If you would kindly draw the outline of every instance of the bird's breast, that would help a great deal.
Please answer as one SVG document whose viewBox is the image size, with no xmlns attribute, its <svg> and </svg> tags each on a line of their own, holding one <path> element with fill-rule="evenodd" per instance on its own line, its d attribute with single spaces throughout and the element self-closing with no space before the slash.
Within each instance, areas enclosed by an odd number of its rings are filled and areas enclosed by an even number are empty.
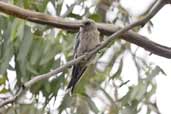
<svg viewBox="0 0 171 114">
<path fill-rule="evenodd" d="M 97 31 L 90 31 L 82 33 L 82 38 L 81 36 L 80 43 L 81 44 L 80 47 L 81 45 L 80 49 L 81 47 L 84 52 L 87 51 L 91 51 L 93 49 L 100 43 L 99 38 L 99 32 Z"/>
<path fill-rule="evenodd" d="M 96 31 L 82 32 L 81 32 L 79 36 L 80 42 L 77 50 L 76 53 L 77 56 L 80 56 L 86 53 L 87 52 L 92 51 L 100 42 L 99 37 L 99 33 L 96 29 Z M 90 62 L 95 56 L 94 54 L 93 56 L 90 57 L 92 58 L 89 58 L 89 60 L 83 60 L 79 63 L 86 65 L 84 64 L 89 64 Z M 90 61 L 88 62 L 86 61 Z"/>
</svg>

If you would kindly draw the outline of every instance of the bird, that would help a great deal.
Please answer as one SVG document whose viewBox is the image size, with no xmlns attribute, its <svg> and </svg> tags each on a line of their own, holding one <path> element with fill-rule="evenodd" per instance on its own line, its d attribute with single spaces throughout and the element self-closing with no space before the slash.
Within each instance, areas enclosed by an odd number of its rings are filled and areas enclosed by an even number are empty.
<svg viewBox="0 0 171 114">
<path fill-rule="evenodd" d="M 100 43 L 100 34 L 94 21 L 89 19 L 86 19 L 81 22 L 80 29 L 76 37 L 76 43 L 74 49 L 74 54 L 73 54 L 75 59 L 80 56 L 89 52 L 96 48 Z M 95 54 L 88 59 L 84 59 L 77 63 L 73 65 L 73 67 L 71 75 L 71 79 L 67 87 L 67 89 L 71 89 L 71 93 L 73 93 L 75 86 L 78 82 L 87 68 L 88 66 L 95 57 Z"/>
</svg>

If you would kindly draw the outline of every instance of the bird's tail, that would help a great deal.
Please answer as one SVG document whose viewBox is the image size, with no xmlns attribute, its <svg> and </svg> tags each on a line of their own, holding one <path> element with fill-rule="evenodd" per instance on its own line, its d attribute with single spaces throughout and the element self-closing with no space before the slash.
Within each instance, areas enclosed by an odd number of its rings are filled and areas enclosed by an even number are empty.
<svg viewBox="0 0 171 114">
<path fill-rule="evenodd" d="M 72 73 L 72 77 L 67 87 L 67 89 L 70 89 L 71 87 L 71 93 L 73 93 L 75 86 L 80 79 L 82 75 L 83 74 L 87 67 L 86 66 L 82 67 L 78 64 L 76 65 L 74 65 Z"/>
</svg>

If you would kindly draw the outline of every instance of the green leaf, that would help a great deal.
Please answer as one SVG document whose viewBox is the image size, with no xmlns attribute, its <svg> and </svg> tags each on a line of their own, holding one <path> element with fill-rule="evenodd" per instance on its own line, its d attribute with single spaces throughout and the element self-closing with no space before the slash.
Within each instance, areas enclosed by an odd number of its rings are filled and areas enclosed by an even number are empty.
<svg viewBox="0 0 171 114">
<path fill-rule="evenodd" d="M 5 85 L 5 84 L 7 80 L 7 76 L 5 75 L 0 75 L 0 85 Z"/>
<path fill-rule="evenodd" d="M 5 88 L 4 88 L 1 90 L 0 91 L 1 94 L 5 94 L 5 93 L 9 92 L 9 90 Z"/>
<path fill-rule="evenodd" d="M 6 71 L 6 70 L 9 66 L 9 62 L 11 59 L 13 55 L 13 51 L 14 53 L 13 49 L 13 45 L 11 42 L 7 47 L 6 45 L 7 49 L 6 47 L 4 55 L 0 62 L 0 74 L 4 74 Z"/>
<path fill-rule="evenodd" d="M 15 69 L 10 63 L 8 69 L 8 70 L 15 71 Z"/>
<path fill-rule="evenodd" d="M 45 83 L 45 84 L 44 88 L 45 86 L 45 91 L 47 91 L 43 93 L 46 93 L 45 96 L 46 97 L 50 96 L 49 95 L 52 91 L 51 87 L 49 82 Z"/>
<path fill-rule="evenodd" d="M 147 72 L 146 71 L 147 77 L 147 79 L 145 79 L 150 81 L 161 72 L 162 73 L 165 75 L 167 74 L 162 70 L 164 69 L 162 69 L 158 66 L 154 66 L 156 67 L 151 70 Z"/>
<path fill-rule="evenodd" d="M 34 94 L 38 94 L 40 90 L 42 87 L 42 86 L 45 82 L 46 81 L 42 81 L 39 83 L 35 83 L 30 89 L 30 91 Z"/>
<path fill-rule="evenodd" d="M 79 15 L 75 14 L 71 12 L 68 16 L 68 17 L 72 17 L 77 19 L 81 19 L 82 17 Z"/>
<path fill-rule="evenodd" d="M 121 110 L 120 114 L 137 114 L 137 113 L 132 107 L 128 106 L 129 107 L 125 107 L 125 108 Z"/>
<path fill-rule="evenodd" d="M 145 82 L 141 81 L 137 86 L 133 87 L 133 89 L 130 95 L 130 100 L 135 100 L 135 99 L 139 101 L 143 98 L 146 92 L 147 86 L 147 84 Z"/>
<path fill-rule="evenodd" d="M 82 97 L 78 97 L 77 100 L 78 98 L 77 102 L 77 106 L 76 104 L 77 107 L 76 110 L 76 114 L 88 114 L 89 112 L 89 108 L 88 104 L 84 99 L 83 101 Z"/>
<path fill-rule="evenodd" d="M 33 9 L 37 10 L 39 12 L 45 12 L 47 7 L 47 2 L 48 4 L 49 0 L 38 0 L 40 1 L 36 1 L 32 2 L 31 6 L 29 6 Z"/>
<path fill-rule="evenodd" d="M 32 64 L 31 66 L 29 62 L 26 62 L 26 69 L 31 73 L 34 75 L 38 75 L 39 73 L 35 68 L 34 66 L 33 68 Z"/>
<path fill-rule="evenodd" d="M 119 65 L 118 69 L 117 69 L 116 73 L 114 73 L 110 78 L 110 79 L 114 80 L 112 79 L 119 78 L 122 72 L 123 66 L 123 59 L 121 59 Z"/>
<path fill-rule="evenodd" d="M 6 16 L 0 15 L 0 30 L 3 31 L 7 30 L 9 18 Z M 4 33 L 0 32 L 0 36 L 4 35 L 2 34 Z M 0 42 L 2 40 L 0 37 Z"/>
<path fill-rule="evenodd" d="M 64 95 L 66 96 L 64 96 L 62 101 L 58 109 L 59 110 L 59 114 L 61 114 L 63 110 L 64 110 L 69 107 L 71 107 L 73 103 L 74 97 L 71 97 L 68 92 L 67 94 Z"/>
<path fill-rule="evenodd" d="M 155 94 L 157 87 L 156 83 L 151 82 L 149 83 L 151 84 L 147 85 L 152 87 L 151 90 L 146 93 L 146 99 L 150 99 L 151 96 Z"/>
<path fill-rule="evenodd" d="M 12 57 L 14 52 L 13 45 L 14 45 L 12 41 L 11 40 L 11 36 L 12 38 L 11 33 L 11 24 L 9 23 L 7 28 L 3 35 L 4 41 L 2 48 L 2 52 L 0 53 L 2 53 L 2 57 L 0 59 L 0 74 L 4 74 L 5 73 L 7 68 L 8 68 L 9 64 L 9 60 L 10 61 Z"/>
<path fill-rule="evenodd" d="M 64 75 L 65 74 L 62 74 L 56 78 L 51 81 L 53 82 L 50 82 L 51 87 L 53 91 L 52 92 L 54 96 L 56 96 L 58 92 L 58 91 L 62 85 L 63 85 L 65 80 Z"/>
<path fill-rule="evenodd" d="M 64 0 L 58 0 L 57 3 L 56 9 L 56 13 L 59 17 L 60 16 L 63 4 Z M 54 2 L 54 4 L 55 4 L 55 3 Z M 55 7 L 55 6 L 54 5 L 54 7 Z"/>
<path fill-rule="evenodd" d="M 100 14 L 96 13 L 95 13 L 91 15 L 90 14 L 89 18 L 96 21 L 97 22 L 101 22 L 103 18 L 102 18 Z"/>
<path fill-rule="evenodd" d="M 55 55 L 59 52 L 60 48 L 61 48 L 60 45 L 56 39 L 52 38 L 49 38 L 45 40 L 44 51 L 43 49 L 42 57 L 40 61 L 40 65 L 47 64 L 50 60 L 54 59 Z"/>
<path fill-rule="evenodd" d="M 39 7 L 39 11 L 40 11 L 44 12 L 42 11 L 46 10 L 47 5 L 49 1 L 50 0 L 43 0 L 41 4 L 38 5 L 42 7 Z"/>
<path fill-rule="evenodd" d="M 121 101 L 121 106 L 124 106 L 128 104 L 128 102 L 132 101 L 130 100 L 130 96 L 133 89 L 133 87 L 129 87 L 129 90 L 126 95 L 122 97 L 120 101 Z"/>
<path fill-rule="evenodd" d="M 159 113 L 158 108 L 156 103 L 150 103 L 149 102 L 148 107 L 151 111 L 157 112 L 155 113 Z"/>
<path fill-rule="evenodd" d="M 156 69 L 158 69 L 163 75 L 167 75 L 163 69 L 159 66 L 157 64 Z"/>
<path fill-rule="evenodd" d="M 96 105 L 92 99 L 87 95 L 84 96 L 86 101 L 87 101 L 90 108 L 95 114 L 98 114 L 99 111 Z"/>
<path fill-rule="evenodd" d="M 105 90 L 106 89 L 104 89 L 99 86 L 99 88 L 103 93 L 113 106 L 115 105 L 115 103 L 113 99 Z"/>
<path fill-rule="evenodd" d="M 24 27 L 23 42 L 22 40 L 21 45 L 19 48 L 19 52 L 17 58 L 17 60 L 23 62 L 27 61 L 27 56 L 31 46 L 33 37 L 31 32 L 31 28 L 27 26 L 24 26 Z"/>
<path fill-rule="evenodd" d="M 42 54 L 43 50 L 44 45 L 45 46 L 43 42 L 43 39 L 40 37 L 35 37 L 33 40 L 32 47 L 31 45 L 32 48 L 30 50 L 30 63 L 31 65 L 35 65 L 38 64 L 41 59 Z"/>
</svg>

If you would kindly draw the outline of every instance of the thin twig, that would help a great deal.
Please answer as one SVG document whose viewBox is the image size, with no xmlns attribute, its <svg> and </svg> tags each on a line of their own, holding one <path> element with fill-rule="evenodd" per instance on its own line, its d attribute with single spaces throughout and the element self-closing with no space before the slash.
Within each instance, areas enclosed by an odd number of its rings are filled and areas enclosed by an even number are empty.
<svg viewBox="0 0 171 114">
<path fill-rule="evenodd" d="M 58 73 L 63 71 L 65 69 L 72 65 L 77 63 L 84 58 L 91 56 L 96 53 L 101 49 L 105 47 L 107 45 L 117 37 L 121 36 L 122 34 L 131 29 L 135 27 L 136 26 L 142 25 L 143 24 L 152 18 L 152 14 L 153 16 L 155 12 L 158 8 L 162 2 L 164 0 L 158 0 L 154 6 L 153 5 L 152 9 L 149 14 L 148 14 L 142 19 L 134 23 L 133 23 L 122 29 L 121 29 L 110 36 L 109 35 L 108 39 L 101 43 L 100 45 L 90 52 L 77 58 L 77 59 L 72 60 L 66 64 L 49 72 L 48 73 L 36 76 L 32 79 L 24 84 L 24 86 L 26 89 L 31 87 L 33 85 L 41 80 L 43 80 L 47 79 L 52 76 Z M 21 90 L 21 92 L 17 92 L 19 93 L 15 96 L 11 98 L 6 100 L 6 101 L 0 103 L 0 107 L 1 107 L 7 104 L 15 101 L 17 97 L 19 97 L 22 93 L 25 90 Z"/>
<path fill-rule="evenodd" d="M 68 62 L 66 62 L 68 63 L 64 65 L 49 72 L 48 73 L 36 76 L 33 77 L 35 78 L 33 78 L 29 81 L 24 84 L 24 87 L 27 88 L 31 87 L 32 85 L 41 80 L 43 80 L 48 79 L 48 78 L 61 72 L 65 69 L 73 65 L 74 64 L 78 63 L 78 62 L 87 56 L 86 54 L 84 55 L 83 55 L 79 57 L 76 59 L 72 60 Z"/>
<path fill-rule="evenodd" d="M 76 4 L 77 5 L 81 3 L 81 0 L 76 0 L 75 2 L 68 7 L 67 6 L 67 11 L 62 15 L 60 16 L 63 17 L 67 17 L 73 10 Z"/>
<path fill-rule="evenodd" d="M 16 95 L 9 98 L 1 102 L 0 103 L 0 107 L 1 107 L 10 103 L 14 103 L 12 102 L 16 101 L 17 98 L 23 93 L 24 89 L 22 88 L 20 88 L 18 92 L 17 91 Z"/>
</svg>

